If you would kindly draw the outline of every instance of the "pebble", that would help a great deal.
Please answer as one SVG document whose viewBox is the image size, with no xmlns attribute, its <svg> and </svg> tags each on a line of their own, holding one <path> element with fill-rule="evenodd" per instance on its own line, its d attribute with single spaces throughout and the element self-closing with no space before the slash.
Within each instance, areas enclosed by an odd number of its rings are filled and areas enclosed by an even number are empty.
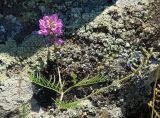
<svg viewBox="0 0 160 118">
<path fill-rule="evenodd" d="M 40 9 L 42 14 L 46 12 L 46 10 L 45 6 L 39 6 L 39 10 Z"/>
<path fill-rule="evenodd" d="M 11 14 L 9 16 L 8 14 L 5 18 L 5 20 L 11 20 L 15 21 L 16 19 L 16 17 Z"/>
<path fill-rule="evenodd" d="M 119 38 L 117 39 L 116 39 L 115 43 L 120 44 L 124 42 L 124 40 Z"/>
<path fill-rule="evenodd" d="M 0 34 L 3 33 L 5 33 L 5 29 L 4 26 L 0 26 Z"/>
<path fill-rule="evenodd" d="M 22 31 L 22 26 L 20 22 L 18 21 L 16 17 L 11 14 L 6 16 L 4 17 L 6 18 L 2 19 L 0 27 L 0 36 L 1 34 L 0 39 L 2 42 L 10 39 L 14 39 L 16 35 Z"/>
<path fill-rule="evenodd" d="M 128 48 L 130 48 L 130 45 L 127 41 L 125 47 Z"/>
<path fill-rule="evenodd" d="M 2 19 L 4 17 L 1 13 L 0 15 L 0 19 Z"/>
</svg>

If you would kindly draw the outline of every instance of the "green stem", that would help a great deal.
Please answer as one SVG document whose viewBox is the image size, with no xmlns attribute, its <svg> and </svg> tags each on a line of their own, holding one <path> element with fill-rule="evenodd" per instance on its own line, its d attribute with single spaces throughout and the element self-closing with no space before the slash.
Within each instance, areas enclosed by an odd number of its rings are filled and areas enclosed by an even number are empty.
<svg viewBox="0 0 160 118">
<path fill-rule="evenodd" d="M 108 90 L 112 87 L 116 85 L 117 84 L 123 83 L 124 81 L 128 80 L 132 77 L 142 68 L 144 63 L 143 63 L 137 68 L 139 69 L 137 69 L 132 73 L 126 77 L 118 80 L 113 81 L 112 84 L 106 87 L 104 87 L 98 90 L 83 98 L 81 100 L 87 99 L 93 96 L 104 92 Z"/>
<path fill-rule="evenodd" d="M 56 92 L 60 94 L 61 94 L 61 92 L 51 88 L 47 86 L 45 86 L 42 84 L 37 83 L 33 81 L 32 82 L 43 87 L 47 88 Z"/>
</svg>

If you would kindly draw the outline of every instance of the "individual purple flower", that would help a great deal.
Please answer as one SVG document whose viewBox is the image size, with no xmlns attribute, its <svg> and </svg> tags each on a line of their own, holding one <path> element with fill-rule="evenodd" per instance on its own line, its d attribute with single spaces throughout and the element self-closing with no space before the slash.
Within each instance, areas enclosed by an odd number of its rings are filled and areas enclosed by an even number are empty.
<svg viewBox="0 0 160 118">
<path fill-rule="evenodd" d="M 37 32 L 41 35 L 48 36 L 48 35 L 55 36 L 60 36 L 63 32 L 62 31 L 63 23 L 62 25 L 62 20 L 60 19 L 58 19 L 58 15 L 56 14 L 52 14 L 54 15 L 45 16 L 41 19 L 39 21 L 39 26 L 40 30 Z"/>
<path fill-rule="evenodd" d="M 56 38 L 54 42 L 58 45 L 62 45 L 64 42 L 61 38 Z"/>
</svg>

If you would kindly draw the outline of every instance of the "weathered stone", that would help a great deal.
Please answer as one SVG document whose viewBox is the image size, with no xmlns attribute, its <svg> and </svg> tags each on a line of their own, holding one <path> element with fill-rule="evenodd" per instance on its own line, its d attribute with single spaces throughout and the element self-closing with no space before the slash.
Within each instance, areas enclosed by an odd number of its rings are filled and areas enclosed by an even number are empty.
<svg viewBox="0 0 160 118">
<path fill-rule="evenodd" d="M 15 39 L 16 35 L 22 31 L 22 26 L 15 16 L 11 15 L 9 15 L 5 16 L 5 17 L 0 19 L 0 21 L 1 29 L 0 27 L 1 32 L 0 30 L 0 35 L 3 35 L 1 33 L 3 33 L 4 36 L 2 40 L 1 38 L 0 40 L 5 41 L 11 39 Z"/>
<path fill-rule="evenodd" d="M 151 26 L 144 27 L 145 22 L 147 17 L 148 9 L 148 0 L 118 0 L 115 5 L 107 6 L 110 1 L 102 0 L 96 1 L 98 0 L 86 0 L 82 1 L 65 2 L 65 4 L 60 1 L 54 2 L 61 6 L 59 7 L 60 13 L 60 17 L 64 22 L 65 37 L 66 35 L 72 37 L 72 33 L 76 36 L 76 39 L 73 35 L 73 41 L 68 41 L 58 50 L 58 54 L 62 60 L 61 64 L 62 66 L 62 72 L 66 70 L 69 75 L 71 72 L 75 72 L 80 75 L 80 79 L 83 77 L 82 74 L 87 75 L 94 75 L 99 73 L 98 68 L 100 66 L 106 66 L 104 72 L 109 78 L 110 82 L 121 77 L 120 75 L 125 76 L 132 71 L 126 69 L 127 67 L 131 67 L 133 63 L 139 61 L 139 59 L 143 58 L 142 50 L 143 46 L 138 46 L 143 44 L 143 38 L 148 42 L 154 34 Z M 11 75 L 10 78 L 10 82 L 12 79 L 14 74 L 9 74 L 13 71 L 18 70 L 18 75 L 23 68 L 27 74 L 27 72 L 40 71 L 47 67 L 47 61 L 48 51 L 44 43 L 44 38 L 32 34 L 27 36 L 24 40 L 21 45 L 17 46 L 15 42 L 11 41 L 7 41 L 5 45 L 0 45 L 0 77 L 6 77 L 5 74 Z M 128 109 L 132 109 L 135 102 L 136 104 L 144 99 L 147 100 L 144 95 L 148 95 L 148 93 L 140 94 L 143 96 L 138 96 L 142 91 L 143 93 L 143 88 L 147 84 L 143 84 L 143 82 L 138 82 L 142 79 L 145 81 L 145 78 L 137 78 L 136 84 L 140 86 L 140 87 L 132 86 L 132 92 L 131 94 L 127 86 L 125 93 L 123 95 L 123 89 L 120 95 L 115 95 L 122 98 L 114 100 L 119 106 L 113 105 L 108 102 L 102 101 L 109 116 L 118 118 L 123 117 L 123 114 L 127 114 L 126 105 Z M 83 113 L 82 109 L 78 110 L 69 110 L 65 112 L 60 113 L 60 112 L 55 115 L 55 117 L 78 117 Z M 2 103 L 0 103 L 4 108 L 0 110 L 1 113 L 6 113 L 6 109 L 11 112 L 18 104 L 14 100 L 18 98 L 13 97 L 15 106 L 10 102 L 5 105 L 11 104 L 9 108 Z M 95 107 L 90 104 L 90 106 L 86 106 L 86 111 L 92 115 L 96 113 Z M 46 117 L 50 116 L 41 109 L 37 114 L 35 113 L 32 115 L 38 118 L 42 116 Z M 10 21 L 11 24 L 16 22 L 17 20 L 14 16 L 9 16 L 5 18 Z M 53 45 L 50 48 L 51 54 L 50 58 L 52 61 L 55 57 Z M 8 89 L 5 89 L 5 86 L 1 86 L 3 95 L 6 94 Z M 138 98 L 133 101 L 129 101 L 129 97 L 130 98 Z M 102 105 L 98 98 L 98 105 Z M 11 101 L 12 97 L 5 100 Z M 152 70 L 147 70 L 146 72 L 150 73 Z M 14 78 L 12 82 L 19 81 L 17 79 L 14 81 Z M 2 25 L 6 31 L 5 25 Z M 137 38 L 140 38 L 137 44 Z M 0 100 L 3 100 L 3 97 L 0 97 Z M 114 89 L 116 93 L 118 89 Z M 32 90 L 28 95 L 32 94 Z M 10 32 L 15 34 L 15 32 L 10 31 Z M 145 90 L 148 90 L 147 85 Z M 40 10 L 44 11 L 44 8 Z M 138 49 L 141 52 L 137 52 Z M 140 85 L 143 85 L 142 89 Z"/>
<path fill-rule="evenodd" d="M 22 103 L 26 103 L 27 102 L 31 99 L 33 94 L 32 90 L 32 86 L 30 82 L 27 78 L 13 77 L 15 78 L 6 79 L 8 80 L 1 81 L 0 86 L 0 117 L 5 117 L 7 116 L 9 112 L 14 111 L 19 108 Z"/>
</svg>

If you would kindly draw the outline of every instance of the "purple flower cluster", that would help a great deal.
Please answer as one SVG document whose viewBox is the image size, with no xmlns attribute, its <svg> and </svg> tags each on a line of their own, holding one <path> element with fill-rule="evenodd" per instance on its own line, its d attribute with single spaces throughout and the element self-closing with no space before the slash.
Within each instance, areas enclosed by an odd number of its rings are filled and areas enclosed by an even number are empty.
<svg viewBox="0 0 160 118">
<path fill-rule="evenodd" d="M 64 41 L 60 38 L 56 38 L 61 35 L 62 35 L 63 32 L 62 31 L 63 23 L 62 25 L 62 20 L 58 18 L 58 15 L 56 14 L 52 14 L 54 15 L 45 16 L 41 19 L 39 21 L 39 25 L 40 31 L 39 29 L 38 34 L 45 36 L 50 36 L 55 39 L 51 39 L 54 40 L 55 43 L 60 45 L 64 43 Z"/>
</svg>

